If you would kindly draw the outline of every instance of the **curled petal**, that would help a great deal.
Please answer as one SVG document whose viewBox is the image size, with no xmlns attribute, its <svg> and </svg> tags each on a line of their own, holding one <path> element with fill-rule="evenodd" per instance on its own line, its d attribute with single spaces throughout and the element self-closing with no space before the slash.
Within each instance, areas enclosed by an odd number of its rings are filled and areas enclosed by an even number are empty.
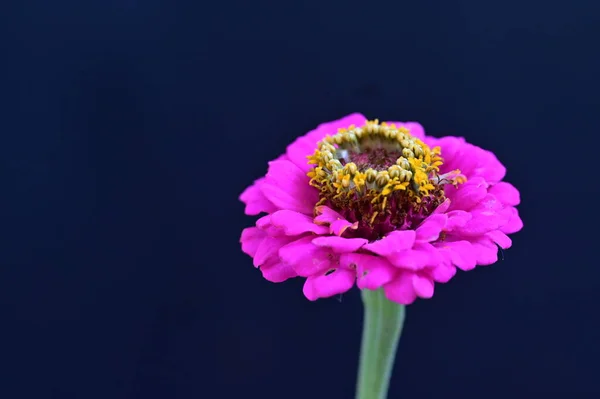
<svg viewBox="0 0 600 399">
<path fill-rule="evenodd" d="M 319 247 L 312 243 L 313 238 L 309 236 L 294 241 L 284 246 L 279 249 L 279 256 L 282 262 L 291 266 L 298 275 L 306 277 L 326 270 L 332 266 L 333 260 L 331 253 L 328 249 Z"/>
<path fill-rule="evenodd" d="M 340 255 L 340 267 L 351 269 L 356 269 L 357 285 L 360 289 L 366 288 L 372 290 L 376 290 L 393 279 L 398 271 L 384 258 L 377 256 L 353 253 L 349 253 Z"/>
<path fill-rule="evenodd" d="M 417 296 L 414 286 L 412 282 L 412 277 L 414 273 L 406 271 L 403 271 L 396 276 L 393 280 L 384 286 L 384 291 L 387 298 L 392 301 L 406 305 L 413 303 Z"/>
<path fill-rule="evenodd" d="M 369 241 L 361 238 L 344 238 L 336 236 L 322 236 L 313 239 L 312 242 L 315 245 L 319 247 L 330 248 L 333 252 L 338 253 L 345 253 L 357 251 L 359 249 Z"/>
<path fill-rule="evenodd" d="M 266 198 L 281 209 L 286 209 L 310 215 L 316 202 L 318 201 L 318 194 L 317 190 L 310 186 L 308 177 L 299 168 L 289 161 L 283 160 L 269 162 L 269 169 L 264 182 L 260 187 Z"/>
<path fill-rule="evenodd" d="M 317 215 L 313 221 L 317 224 L 325 224 L 330 226 L 330 233 L 339 236 L 343 234 L 346 229 L 350 228 L 355 230 L 358 226 L 358 222 L 352 223 L 346 220 L 342 215 L 337 212 L 326 206 L 316 206 Z"/>
<path fill-rule="evenodd" d="M 432 212 L 433 215 L 441 213 L 446 213 L 450 206 L 452 202 L 450 199 L 451 198 L 446 198 L 441 204 L 437 206 L 433 213 Z"/>
<path fill-rule="evenodd" d="M 324 298 L 329 297 L 346 292 L 354 285 L 355 277 L 355 273 L 352 271 L 340 268 L 332 269 L 318 275 L 310 276 L 306 279 L 303 289 L 303 292 L 307 299 L 313 301 L 319 298 Z"/>
<path fill-rule="evenodd" d="M 338 220 L 330 224 L 330 230 L 331 234 L 336 234 L 334 235 L 340 236 L 349 228 L 355 231 L 358 227 L 358 222 L 352 223 L 349 222 L 345 220 Z"/>
<path fill-rule="evenodd" d="M 339 213 L 324 205 L 320 205 L 315 208 L 317 215 L 314 220 L 316 224 L 330 224 L 338 220 L 345 220 L 345 218 Z"/>
<path fill-rule="evenodd" d="M 402 231 L 393 231 L 381 239 L 365 245 L 363 248 L 381 256 L 387 256 L 412 248 L 415 241 L 416 235 L 415 231 L 411 230 L 406 230 Z"/>
</svg>

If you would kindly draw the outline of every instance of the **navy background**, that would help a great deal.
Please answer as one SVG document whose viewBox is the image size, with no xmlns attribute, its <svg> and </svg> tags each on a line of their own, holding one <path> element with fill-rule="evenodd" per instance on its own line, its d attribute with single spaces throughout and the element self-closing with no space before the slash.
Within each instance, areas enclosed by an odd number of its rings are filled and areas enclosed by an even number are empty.
<svg viewBox="0 0 600 399">
<path fill-rule="evenodd" d="M 239 232 L 256 218 L 246 217 L 236 196 L 297 136 L 324 122 L 358 111 L 370 118 L 420 121 L 432 135 L 454 134 L 495 152 L 508 168 L 507 179 L 521 189 L 524 230 L 513 236 L 514 245 L 496 265 L 457 275 L 450 284 L 436 286 L 435 297 L 410 306 L 389 398 L 460 396 L 467 398 L 554 393 L 595 397 L 600 393 L 597 230 L 598 69 L 599 12 L 592 2 L 513 1 L 347 2 L 167 2 L 124 0 L 5 3 L 0 14 L 0 168 L 2 187 L 0 266 L 0 397 L 5 398 L 278 398 L 353 398 L 362 312 L 357 290 L 336 299 L 309 302 L 302 296 L 300 279 L 280 284 L 267 283 L 239 248 Z"/>
</svg>

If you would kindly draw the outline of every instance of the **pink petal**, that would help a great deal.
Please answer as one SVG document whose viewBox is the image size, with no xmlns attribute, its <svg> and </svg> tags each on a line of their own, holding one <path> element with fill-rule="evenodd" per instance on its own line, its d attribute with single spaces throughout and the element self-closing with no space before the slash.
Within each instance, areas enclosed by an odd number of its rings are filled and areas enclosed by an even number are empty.
<svg viewBox="0 0 600 399">
<path fill-rule="evenodd" d="M 458 210 L 447 213 L 448 219 L 445 226 L 444 231 L 450 232 L 457 228 L 464 227 L 466 224 L 472 217 L 470 213 L 463 211 Z"/>
<path fill-rule="evenodd" d="M 446 241 L 437 243 L 436 246 L 443 257 L 452 264 L 464 271 L 475 269 L 477 263 L 477 259 L 475 254 L 475 250 L 469 241 L 462 240 L 460 241 Z"/>
<path fill-rule="evenodd" d="M 493 264 L 497 262 L 498 248 L 492 240 L 487 237 L 482 237 L 473 241 L 472 240 L 472 245 L 476 259 L 478 265 L 489 265 Z"/>
<path fill-rule="evenodd" d="M 413 303 L 417 296 L 412 281 L 412 277 L 414 273 L 408 272 L 402 272 L 393 280 L 384 286 L 384 291 L 387 298 L 392 301 L 405 305 Z"/>
<path fill-rule="evenodd" d="M 349 222 L 345 220 L 338 220 L 330 224 L 330 233 L 335 235 L 340 236 L 349 228 L 355 231 L 358 227 L 358 222 L 352 223 Z"/>
<path fill-rule="evenodd" d="M 262 212 L 269 213 L 274 212 L 278 208 L 267 199 L 261 191 L 260 187 L 264 182 L 265 178 L 262 178 L 255 181 L 254 184 L 245 189 L 242 193 L 239 198 L 245 205 L 245 213 L 248 215 L 256 215 Z"/>
<path fill-rule="evenodd" d="M 342 236 L 345 231 L 349 228 L 355 231 L 358 227 L 358 222 L 351 223 L 345 220 L 340 220 L 333 222 L 330 226 L 330 233 L 338 236 Z"/>
<path fill-rule="evenodd" d="M 502 232 L 498 230 L 496 230 L 486 234 L 486 237 L 490 238 L 492 241 L 498 245 L 503 249 L 507 249 L 511 247 L 512 245 L 512 241 L 507 235 Z"/>
<path fill-rule="evenodd" d="M 267 262 L 269 258 L 276 257 L 281 247 L 289 243 L 295 239 L 293 237 L 281 236 L 266 236 L 261 242 L 257 249 L 253 260 L 253 264 L 257 267 Z"/>
<path fill-rule="evenodd" d="M 450 162 L 454 160 L 460 153 L 460 149 L 466 144 L 466 140 L 463 137 L 446 136 L 436 139 L 432 137 L 427 137 L 427 143 L 431 143 L 430 146 L 441 146 L 441 155 L 445 162 Z"/>
<path fill-rule="evenodd" d="M 423 127 L 420 123 L 416 122 L 409 121 L 407 122 L 400 122 L 388 121 L 387 124 L 395 124 L 396 127 L 403 127 L 409 130 L 409 133 L 413 136 L 418 138 L 422 140 L 425 138 L 425 132 Z"/>
<path fill-rule="evenodd" d="M 416 242 L 429 242 L 437 240 L 442 230 L 445 226 L 447 219 L 446 214 L 436 214 L 430 216 L 424 220 L 416 230 Z"/>
<path fill-rule="evenodd" d="M 269 235 L 282 235 L 283 233 L 281 229 L 272 225 L 271 220 L 271 213 L 260 218 L 256 221 L 256 226 L 260 229 L 264 231 Z"/>
<path fill-rule="evenodd" d="M 446 263 L 442 262 L 430 270 L 430 274 L 435 282 L 444 283 L 448 282 L 451 278 L 455 276 L 456 272 L 456 267 L 450 263 Z"/>
<path fill-rule="evenodd" d="M 361 238 L 344 238 L 336 236 L 322 236 L 313 239 L 312 242 L 315 246 L 329 248 L 336 253 L 344 253 L 357 251 L 359 249 L 369 241 Z"/>
<path fill-rule="evenodd" d="M 477 146 L 467 143 L 460 150 L 462 156 L 456 158 L 457 162 L 457 168 L 461 170 L 467 177 L 469 179 L 476 177 L 482 177 L 488 182 L 495 183 L 501 180 L 506 175 L 506 168 L 503 166 L 492 152 L 485 150 Z"/>
<path fill-rule="evenodd" d="M 479 177 L 476 177 L 471 180 L 455 188 L 451 186 L 446 188 L 445 191 L 452 202 L 450 209 L 453 210 L 463 210 L 467 211 L 471 209 L 486 197 L 487 193 L 487 184 L 483 178 Z"/>
<path fill-rule="evenodd" d="M 378 289 L 383 285 L 391 281 L 397 273 L 397 269 L 392 266 L 385 258 L 370 255 L 353 253 L 349 253 L 340 255 L 340 267 L 353 269 L 356 268 L 357 282 L 357 286 L 362 289 L 365 288 L 372 290 Z"/>
<path fill-rule="evenodd" d="M 319 298 L 324 298 L 329 297 L 346 292 L 354 285 L 355 277 L 355 273 L 352 271 L 338 268 L 338 269 L 329 270 L 326 272 L 319 275 L 307 277 L 303 288 L 303 292 L 307 299 L 313 301 Z"/>
<path fill-rule="evenodd" d="M 318 140 L 313 139 L 305 136 L 302 136 L 294 141 L 294 142 L 287 147 L 287 153 L 290 161 L 292 162 L 305 173 L 311 169 L 313 165 L 309 165 L 307 156 L 313 154 L 316 149 Z"/>
<path fill-rule="evenodd" d="M 434 284 L 432 280 L 427 276 L 423 274 L 414 273 L 412 276 L 412 284 L 416 294 L 422 298 L 432 298 L 434 291 Z"/>
<path fill-rule="evenodd" d="M 485 199 L 480 202 L 477 206 L 472 209 L 471 214 L 472 218 L 462 227 L 455 229 L 455 231 L 460 233 L 460 235 L 473 237 L 480 236 L 490 231 L 495 230 L 506 224 L 510 216 L 503 212 L 503 206 L 493 195 L 488 194 Z"/>
<path fill-rule="evenodd" d="M 315 208 L 317 215 L 314 220 L 318 224 L 330 224 L 338 220 L 346 220 L 342 215 L 328 207 L 323 205 L 320 205 Z"/>
<path fill-rule="evenodd" d="M 257 227 L 262 230 L 266 230 L 271 227 L 271 215 L 269 214 L 259 218 L 256 222 L 256 227 Z"/>
<path fill-rule="evenodd" d="M 279 256 L 282 262 L 292 267 L 298 275 L 305 277 L 321 272 L 330 268 L 333 264 L 333 259 L 329 250 L 317 246 L 312 243 L 313 237 L 310 236 L 301 238 L 284 246 L 279 249 Z"/>
<path fill-rule="evenodd" d="M 487 182 L 492 183 L 498 182 L 502 180 L 506 174 L 506 169 L 504 165 L 499 161 L 494 153 L 481 149 L 485 153 L 484 160 L 484 165 L 479 168 L 475 170 L 475 173 L 485 178 Z"/>
<path fill-rule="evenodd" d="M 262 241 L 266 236 L 266 233 L 258 228 L 254 227 L 246 228 L 242 231 L 240 240 L 242 247 L 242 251 L 252 257 L 254 257 L 259 246 Z"/>
<path fill-rule="evenodd" d="M 478 163 L 477 167 L 473 171 L 473 175 L 485 178 L 487 182 L 494 183 L 498 182 L 503 179 L 506 173 L 506 169 L 493 153 L 475 146 L 471 146 L 476 148 Z"/>
<path fill-rule="evenodd" d="M 451 204 L 451 200 L 448 198 L 447 198 L 433 211 L 432 215 L 443 213 L 447 213 L 446 212 L 449 208 Z"/>
<path fill-rule="evenodd" d="M 273 261 L 261 266 L 260 269 L 264 278 L 269 281 L 276 283 L 282 282 L 290 278 L 297 277 L 297 275 L 291 266 L 287 265 L 283 263 L 278 260 Z"/>
<path fill-rule="evenodd" d="M 297 167 L 289 161 L 283 160 L 278 161 L 271 161 L 269 164 L 269 169 L 264 182 L 260 187 L 266 198 L 281 209 L 286 209 L 310 215 L 312 214 L 314 206 L 318 200 L 318 191 L 309 185 L 309 178 Z"/>
<path fill-rule="evenodd" d="M 337 133 L 338 129 L 343 128 L 347 128 L 351 125 L 362 126 L 366 123 L 366 118 L 362 115 L 358 113 L 354 113 L 340 119 L 321 124 L 315 129 L 309 132 L 305 135 L 299 138 L 287 147 L 287 155 L 291 161 L 305 173 L 309 171 L 312 166 L 308 164 L 307 156 L 313 154 L 317 147 L 317 143 L 327 135 L 333 135 Z"/>
<path fill-rule="evenodd" d="M 271 214 L 271 221 L 272 225 L 279 228 L 287 235 L 296 235 L 308 232 L 311 232 L 317 234 L 323 234 L 327 233 L 329 229 L 324 226 L 319 226 L 313 223 L 312 217 L 296 212 L 289 210 L 281 210 Z"/>
<path fill-rule="evenodd" d="M 381 256 L 387 256 L 412 248 L 415 241 L 416 235 L 415 231 L 411 230 L 406 230 L 402 231 L 393 231 L 381 239 L 365 245 L 363 248 Z"/>
<path fill-rule="evenodd" d="M 506 223 L 500 227 L 500 231 L 504 233 L 509 234 L 515 233 L 519 231 L 523 228 L 523 223 L 520 217 L 517 209 L 511 207 L 510 215 L 510 219 Z"/>
<path fill-rule="evenodd" d="M 358 222 L 352 223 L 348 221 L 341 215 L 330 208 L 326 206 L 318 206 L 314 209 L 316 209 L 317 215 L 315 218 L 315 224 L 325 224 L 330 225 L 330 233 L 335 235 L 340 236 L 349 228 L 356 229 L 358 228 Z"/>
<path fill-rule="evenodd" d="M 387 258 L 391 264 L 399 268 L 416 271 L 424 268 L 425 266 L 437 264 L 442 259 L 436 248 L 428 243 L 416 243 L 413 248 L 387 256 Z"/>
<path fill-rule="evenodd" d="M 505 182 L 499 182 L 490 188 L 489 193 L 492 194 L 500 201 L 505 205 L 514 206 L 518 205 L 520 202 L 520 194 L 518 190 L 514 186 L 509 183 Z"/>
<path fill-rule="evenodd" d="M 465 142 L 464 138 L 447 136 L 436 140 L 427 140 L 433 145 L 439 145 L 442 150 L 441 154 L 445 162 L 440 169 L 441 173 L 446 173 L 455 169 L 460 169 L 463 174 L 470 180 L 475 177 L 481 177 L 490 183 L 495 183 L 499 181 L 504 177 L 506 170 L 493 153 L 471 144 Z"/>
</svg>

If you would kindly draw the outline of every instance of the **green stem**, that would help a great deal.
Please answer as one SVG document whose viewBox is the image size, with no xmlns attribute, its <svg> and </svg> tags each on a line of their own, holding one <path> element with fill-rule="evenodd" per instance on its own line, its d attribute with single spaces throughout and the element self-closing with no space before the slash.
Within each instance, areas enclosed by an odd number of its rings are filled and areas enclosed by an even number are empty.
<svg viewBox="0 0 600 399">
<path fill-rule="evenodd" d="M 359 368 L 356 399 L 386 399 L 395 356 L 405 317 L 405 307 L 387 299 L 382 289 L 374 291 L 362 289 L 362 297 L 364 308 L 363 331 L 359 364 Z"/>
</svg>

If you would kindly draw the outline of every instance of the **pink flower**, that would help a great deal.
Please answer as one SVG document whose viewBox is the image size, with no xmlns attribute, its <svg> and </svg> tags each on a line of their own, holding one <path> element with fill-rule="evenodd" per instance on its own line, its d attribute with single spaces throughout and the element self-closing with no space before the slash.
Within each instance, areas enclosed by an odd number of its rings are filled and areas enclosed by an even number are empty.
<svg viewBox="0 0 600 399">
<path fill-rule="evenodd" d="M 256 226 L 244 229 L 241 236 L 241 247 L 268 281 L 277 282 L 300 276 L 306 278 L 303 291 L 310 301 L 348 291 L 355 283 L 361 289 L 375 290 L 382 287 L 388 299 L 403 304 L 410 304 L 417 298 L 431 298 L 434 292 L 434 282 L 445 283 L 455 275 L 456 269 L 471 270 L 477 265 L 489 265 L 497 261 L 498 247 L 505 249 L 511 247 L 511 239 L 506 235 L 519 231 L 523 225 L 516 208 L 520 200 L 519 191 L 503 180 L 506 170 L 493 153 L 473 145 L 458 137 L 427 137 L 421 125 L 414 122 L 388 122 L 368 121 L 361 114 L 353 114 L 336 121 L 322 124 L 288 146 L 286 153 L 270 163 L 267 174 L 245 190 L 239 198 L 246 204 L 245 212 L 250 215 L 267 214 L 256 221 Z"/>
</svg>

